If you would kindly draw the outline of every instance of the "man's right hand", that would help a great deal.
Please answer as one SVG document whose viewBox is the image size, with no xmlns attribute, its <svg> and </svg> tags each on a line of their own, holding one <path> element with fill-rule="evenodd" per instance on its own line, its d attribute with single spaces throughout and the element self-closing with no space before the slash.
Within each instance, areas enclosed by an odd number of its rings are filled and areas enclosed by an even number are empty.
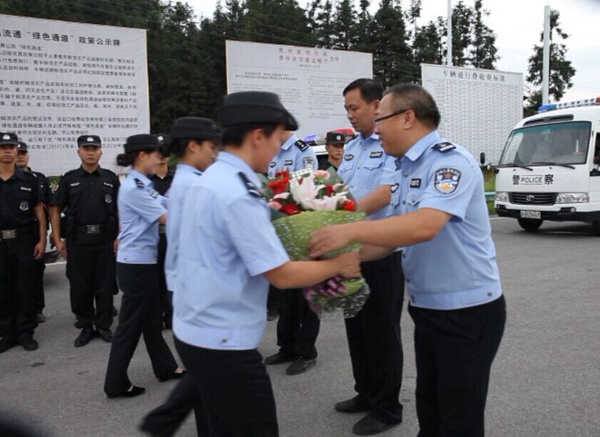
<svg viewBox="0 0 600 437">
<path fill-rule="evenodd" d="M 55 241 L 55 245 L 57 250 L 62 257 L 66 259 L 67 259 L 67 247 L 66 243 L 62 240 L 57 240 L 59 241 Z"/>
<path fill-rule="evenodd" d="M 360 267 L 360 259 L 359 254 L 355 251 L 349 251 L 341 254 L 334 258 L 337 262 L 339 267 L 338 273 L 342 276 L 348 278 L 352 278 L 359 277 L 361 272 Z"/>
</svg>

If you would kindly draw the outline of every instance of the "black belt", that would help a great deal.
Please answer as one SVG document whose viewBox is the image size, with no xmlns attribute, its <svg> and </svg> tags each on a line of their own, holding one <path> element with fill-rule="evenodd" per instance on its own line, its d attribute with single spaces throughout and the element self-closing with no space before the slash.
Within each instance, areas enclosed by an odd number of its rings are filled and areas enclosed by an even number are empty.
<svg viewBox="0 0 600 437">
<path fill-rule="evenodd" d="M 78 233 L 85 234 L 103 234 L 105 230 L 105 225 L 103 224 L 91 224 L 89 225 L 78 225 L 76 228 Z"/>
<path fill-rule="evenodd" d="M 33 226 L 28 226 L 15 229 L 8 229 L 0 230 L 0 240 L 4 240 L 13 239 L 23 236 L 28 235 L 33 235 L 36 230 Z"/>
</svg>

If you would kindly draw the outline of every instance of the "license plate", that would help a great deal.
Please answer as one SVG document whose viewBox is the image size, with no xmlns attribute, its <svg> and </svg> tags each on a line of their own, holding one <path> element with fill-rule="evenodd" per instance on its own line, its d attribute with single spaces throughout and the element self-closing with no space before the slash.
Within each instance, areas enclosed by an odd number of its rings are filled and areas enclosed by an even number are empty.
<svg viewBox="0 0 600 437">
<path fill-rule="evenodd" d="M 541 219 L 541 212 L 537 211 L 520 211 L 520 214 L 521 218 L 534 219 Z"/>
</svg>

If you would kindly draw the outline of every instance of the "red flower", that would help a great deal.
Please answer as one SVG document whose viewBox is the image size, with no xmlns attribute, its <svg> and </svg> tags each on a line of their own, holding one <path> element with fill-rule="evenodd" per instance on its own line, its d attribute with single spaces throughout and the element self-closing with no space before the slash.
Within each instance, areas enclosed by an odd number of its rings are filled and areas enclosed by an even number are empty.
<svg viewBox="0 0 600 437">
<path fill-rule="evenodd" d="M 293 215 L 297 214 L 301 212 L 301 210 L 297 205 L 293 204 L 287 204 L 285 205 L 278 211 L 287 215 Z"/>
<path fill-rule="evenodd" d="M 348 211 L 356 211 L 357 209 L 357 205 L 355 201 L 353 200 L 348 200 L 343 206 L 343 210 Z"/>
<path fill-rule="evenodd" d="M 286 192 L 287 190 L 289 180 L 285 179 L 276 179 L 268 182 L 268 186 L 272 191 L 274 195 L 280 194 Z"/>
<path fill-rule="evenodd" d="M 326 192 L 326 196 L 329 197 L 331 197 L 334 193 L 335 191 L 332 185 L 325 185 Z"/>
</svg>

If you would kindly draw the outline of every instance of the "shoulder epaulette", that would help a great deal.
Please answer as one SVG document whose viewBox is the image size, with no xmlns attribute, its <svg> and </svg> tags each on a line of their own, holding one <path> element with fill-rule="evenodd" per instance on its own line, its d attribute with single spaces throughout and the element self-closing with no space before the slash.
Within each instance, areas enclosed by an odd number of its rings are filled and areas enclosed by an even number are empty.
<svg viewBox="0 0 600 437">
<path fill-rule="evenodd" d="M 145 185 L 140 179 L 136 178 L 134 178 L 134 180 L 136 184 L 136 186 L 140 188 L 144 188 L 145 186 Z"/>
<path fill-rule="evenodd" d="M 435 145 L 431 148 L 433 149 L 443 153 L 456 149 L 455 145 L 449 142 L 443 142 Z"/>
<path fill-rule="evenodd" d="M 251 181 L 248 178 L 243 172 L 238 172 L 238 175 L 244 184 L 249 194 L 255 197 L 260 198 L 264 198 L 264 196 L 259 188 Z"/>
<path fill-rule="evenodd" d="M 293 144 L 301 150 L 299 151 L 304 151 L 308 149 L 308 147 L 310 147 L 307 143 L 302 140 L 299 139 Z"/>
</svg>

